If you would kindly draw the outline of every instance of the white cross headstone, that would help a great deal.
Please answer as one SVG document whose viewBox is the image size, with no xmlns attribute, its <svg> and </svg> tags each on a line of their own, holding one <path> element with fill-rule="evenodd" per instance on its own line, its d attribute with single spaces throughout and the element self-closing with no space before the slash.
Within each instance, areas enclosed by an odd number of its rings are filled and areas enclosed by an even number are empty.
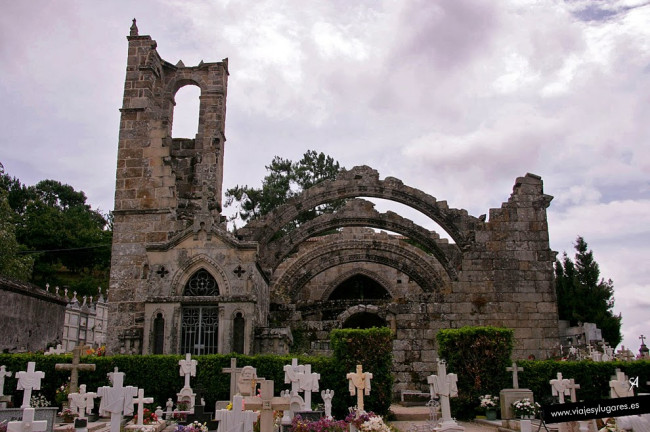
<svg viewBox="0 0 650 432">
<path fill-rule="evenodd" d="M 10 377 L 12 376 L 12 372 L 6 370 L 6 366 L 2 365 L 1 367 L 0 365 L 0 396 L 4 396 L 4 389 L 5 379 L 6 377 Z"/>
<path fill-rule="evenodd" d="M 570 399 L 572 403 L 578 402 L 577 401 L 577 399 L 576 390 L 581 388 L 580 384 L 576 384 L 574 379 L 572 377 L 570 380 L 569 378 L 569 383 L 568 387 L 570 391 Z"/>
<path fill-rule="evenodd" d="M 629 397 L 633 397 L 634 393 L 632 387 L 629 382 L 628 378 L 618 367 L 615 371 L 616 375 L 611 377 L 611 379 L 609 383 L 610 387 L 610 398 Z"/>
<path fill-rule="evenodd" d="M 455 374 L 446 372 L 446 364 L 444 360 L 438 359 L 438 374 L 427 377 L 427 381 L 430 386 L 431 398 L 439 397 L 441 406 L 442 421 L 439 431 L 453 430 L 464 431 L 463 427 L 457 424 L 455 420 L 451 416 L 450 403 L 449 398 L 458 396 L 457 381 L 457 375 Z"/>
<path fill-rule="evenodd" d="M 305 371 L 303 375 L 300 379 L 300 390 L 304 392 L 304 411 L 312 411 L 311 402 L 312 392 L 319 392 L 319 386 L 320 374 L 311 371 L 311 365 L 306 363 L 305 367 Z"/>
<path fill-rule="evenodd" d="M 93 392 L 86 392 L 86 384 L 79 385 L 79 392 L 69 393 L 68 397 L 70 409 L 78 413 L 79 418 L 85 418 L 87 414 L 91 414 L 94 407 L 94 400 L 97 396 L 97 394 Z"/>
<path fill-rule="evenodd" d="M 305 365 L 298 365 L 298 359 L 293 357 L 291 365 L 284 365 L 283 369 L 285 373 L 285 384 L 291 384 L 291 394 L 298 394 L 300 387 L 300 378 L 304 375 L 305 371 Z"/>
<path fill-rule="evenodd" d="M 45 420 L 35 421 L 34 418 L 35 408 L 28 407 L 23 410 L 22 419 L 21 421 L 12 421 L 8 423 L 7 428 L 7 432 L 43 432 L 47 430 L 47 421 Z"/>
<path fill-rule="evenodd" d="M 136 426 L 140 426 L 144 425 L 143 421 L 144 409 L 144 405 L 145 403 L 149 404 L 154 402 L 154 399 L 150 397 L 145 399 L 144 394 L 144 389 L 138 389 L 137 397 L 132 399 L 132 402 L 134 405 L 137 404 L 137 421 Z"/>
<path fill-rule="evenodd" d="M 289 400 L 286 398 L 274 397 L 274 382 L 271 380 L 266 380 L 261 382 L 261 392 L 260 396 L 248 397 L 244 398 L 246 407 L 251 409 L 260 411 L 260 432 L 272 432 L 274 427 L 273 416 L 273 410 L 279 410 L 283 411 L 289 408 Z"/>
<path fill-rule="evenodd" d="M 65 349 L 63 349 L 62 344 L 57 344 L 56 348 L 54 347 L 50 347 L 47 352 L 44 353 L 44 355 L 63 354 L 65 353 Z"/>
<path fill-rule="evenodd" d="M 215 420 L 219 421 L 217 432 L 253 432 L 253 426 L 257 418 L 257 412 L 242 409 L 242 403 L 243 397 L 240 395 L 235 395 L 232 402 L 232 410 L 223 409 L 215 411 Z"/>
<path fill-rule="evenodd" d="M 179 360 L 178 364 L 180 365 L 179 374 L 185 378 L 184 388 L 190 388 L 190 376 L 196 376 L 196 371 L 197 361 L 191 359 L 191 354 L 187 352 L 185 360 Z"/>
<path fill-rule="evenodd" d="M 364 393 L 369 396 L 371 389 L 371 381 L 373 377 L 372 373 L 368 372 L 363 372 L 363 368 L 362 365 L 356 365 L 356 372 L 346 374 L 346 377 L 349 381 L 349 387 L 350 395 L 354 397 L 355 393 L 357 397 L 357 414 L 365 413 L 364 406 Z"/>
<path fill-rule="evenodd" d="M 562 373 L 558 371 L 556 379 L 552 379 L 548 382 L 552 385 L 552 396 L 558 396 L 559 403 L 564 405 L 565 401 L 564 395 L 568 396 L 571 394 L 570 385 L 570 381 L 562 377 Z"/>
<path fill-rule="evenodd" d="M 111 418 L 110 423 L 110 432 L 120 432 L 120 427 L 123 415 L 132 415 L 133 411 L 133 399 L 137 394 L 137 388 L 132 386 L 123 387 L 124 373 L 116 371 L 110 374 L 113 387 L 104 386 L 98 389 L 97 394 L 102 398 L 100 404 L 100 415 L 105 415 L 109 413 Z"/>
<path fill-rule="evenodd" d="M 321 391 L 321 396 L 324 402 L 324 405 L 325 417 L 330 420 L 332 419 L 331 410 L 332 412 L 332 400 L 334 396 L 334 391 L 329 389 L 328 389 Z"/>
<path fill-rule="evenodd" d="M 233 401 L 233 398 L 237 392 L 237 374 L 241 373 L 242 368 L 237 368 L 237 358 L 230 358 L 231 363 L 229 368 L 222 368 L 222 373 L 230 373 L 230 396 L 229 400 Z"/>
<path fill-rule="evenodd" d="M 43 371 L 35 371 L 35 362 L 28 362 L 27 371 L 21 371 L 16 373 L 17 383 L 17 390 L 24 390 L 22 408 L 26 408 L 30 407 L 30 402 L 32 390 L 40 390 L 41 382 L 45 375 Z"/>
<path fill-rule="evenodd" d="M 518 367 L 516 362 L 513 362 L 511 367 L 507 367 L 506 370 L 513 373 L 513 389 L 517 389 L 519 388 L 518 377 L 518 372 L 522 372 L 524 370 L 523 367 Z"/>
</svg>

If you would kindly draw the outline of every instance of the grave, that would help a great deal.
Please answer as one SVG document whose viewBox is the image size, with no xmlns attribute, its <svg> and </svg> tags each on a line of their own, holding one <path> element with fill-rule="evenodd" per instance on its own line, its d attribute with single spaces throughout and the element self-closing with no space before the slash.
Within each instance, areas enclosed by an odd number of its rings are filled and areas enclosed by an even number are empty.
<svg viewBox="0 0 650 432">
<path fill-rule="evenodd" d="M 58 410 L 58 407 L 45 407 L 43 408 L 34 408 L 34 420 L 39 421 L 46 421 L 47 425 L 46 432 L 52 432 L 55 422 Z M 23 417 L 23 412 L 22 408 L 7 408 L 5 409 L 0 409 L 0 423 L 4 421 L 8 422 L 21 420 Z"/>
<path fill-rule="evenodd" d="M 11 403 L 11 395 L 4 395 L 4 391 L 5 377 L 12 377 L 12 372 L 6 370 L 6 366 L 2 365 L 0 368 L 0 408 L 6 408 L 8 403 Z"/>
<path fill-rule="evenodd" d="M 105 416 L 110 413 L 110 432 L 120 432 L 120 428 L 123 415 L 133 415 L 133 398 L 137 396 L 138 388 L 131 386 L 123 387 L 124 373 L 120 372 L 115 367 L 115 371 L 109 374 L 113 387 L 105 386 L 98 389 L 97 394 L 101 397 L 100 408 L 100 415 Z"/>
<path fill-rule="evenodd" d="M 239 394 L 245 397 L 248 396 L 254 396 L 257 390 L 257 385 L 264 381 L 264 378 L 257 377 L 257 373 L 255 368 L 251 366 L 244 366 L 241 370 L 237 379 L 237 389 Z"/>
<path fill-rule="evenodd" d="M 79 345 L 73 349 L 73 358 L 71 364 L 55 364 L 55 370 L 66 370 L 71 372 L 70 381 L 70 392 L 78 392 L 78 377 L 79 371 L 95 371 L 97 365 L 93 364 L 81 364 L 80 361 L 81 353 L 88 347 Z"/>
<path fill-rule="evenodd" d="M 187 352 L 185 359 L 178 362 L 180 367 L 179 372 L 180 376 L 184 377 L 184 386 L 177 395 L 177 405 L 187 404 L 187 408 L 184 410 L 192 414 L 194 413 L 196 402 L 196 395 L 190 385 L 190 377 L 196 376 L 196 371 L 197 361 L 191 359 L 191 354 Z"/>
<path fill-rule="evenodd" d="M 21 408 L 26 408 L 30 407 L 30 402 L 32 390 L 40 390 L 41 381 L 45 375 L 43 371 L 35 371 L 35 362 L 28 362 L 27 371 L 21 371 L 16 373 L 17 383 L 17 390 L 24 390 Z"/>
<path fill-rule="evenodd" d="M 94 407 L 94 400 L 97 396 L 97 393 L 91 392 L 86 392 L 86 384 L 79 385 L 79 392 L 73 393 L 68 393 L 69 406 L 71 410 L 77 412 L 79 418 L 85 418 L 87 414 L 91 414 Z"/>
<path fill-rule="evenodd" d="M 633 387 L 630 385 L 628 377 L 619 369 L 617 367 L 615 370 L 615 375 L 611 377 L 609 384 L 610 388 L 610 398 L 633 397 L 634 395 Z"/>
<path fill-rule="evenodd" d="M 512 406 L 512 402 L 526 398 L 530 399 L 534 404 L 534 397 L 532 391 L 528 389 L 520 389 L 518 381 L 518 372 L 521 372 L 525 369 L 517 366 L 516 362 L 513 362 L 511 367 L 507 367 L 506 370 L 512 372 L 513 376 L 513 387 L 510 389 L 504 389 L 500 391 L 500 398 L 501 418 L 504 420 L 514 419 L 515 418 Z"/>
<path fill-rule="evenodd" d="M 46 432 L 49 423 L 45 420 L 35 420 L 35 408 L 28 407 L 23 409 L 22 417 L 22 421 L 12 421 L 8 423 L 7 428 L 7 432 Z"/>
<path fill-rule="evenodd" d="M 446 362 L 441 359 L 437 359 L 438 366 L 437 375 L 430 375 L 427 380 L 430 386 L 431 396 L 432 399 L 440 397 L 441 411 L 442 415 L 441 422 L 434 430 L 439 431 L 464 431 L 465 428 L 457 424 L 455 420 L 451 417 L 450 398 L 458 396 L 457 383 L 457 375 L 455 374 L 446 372 Z"/>
<path fill-rule="evenodd" d="M 346 374 L 346 377 L 349 381 L 349 387 L 350 395 L 354 397 L 355 393 L 357 397 L 357 414 L 364 413 L 364 393 L 369 396 L 371 389 L 371 381 L 373 377 L 372 373 L 367 372 L 363 372 L 363 368 L 362 365 L 356 365 L 356 372 Z"/>
<path fill-rule="evenodd" d="M 289 408 L 289 403 L 288 399 L 280 397 L 274 397 L 274 382 L 271 380 L 265 380 L 261 382 L 261 391 L 259 396 L 249 396 L 244 399 L 246 408 L 257 411 L 260 411 L 260 432 L 272 432 L 274 427 L 273 416 L 273 410 L 279 410 L 283 411 Z"/>
<path fill-rule="evenodd" d="M 166 422 L 160 418 L 157 420 L 159 421 L 144 425 L 144 404 L 150 404 L 154 402 L 154 398 L 144 398 L 144 389 L 139 388 L 137 393 L 137 397 L 133 398 L 131 403 L 135 406 L 137 404 L 137 416 L 134 423 L 131 423 L 125 426 L 125 431 L 152 432 L 158 432 L 165 428 Z"/>
<path fill-rule="evenodd" d="M 257 419 L 257 413 L 249 410 L 243 410 L 243 397 L 240 395 L 234 395 L 232 403 L 232 410 L 223 409 L 221 410 L 215 411 L 215 420 L 219 422 L 217 432 L 252 432 L 254 423 Z"/>
</svg>

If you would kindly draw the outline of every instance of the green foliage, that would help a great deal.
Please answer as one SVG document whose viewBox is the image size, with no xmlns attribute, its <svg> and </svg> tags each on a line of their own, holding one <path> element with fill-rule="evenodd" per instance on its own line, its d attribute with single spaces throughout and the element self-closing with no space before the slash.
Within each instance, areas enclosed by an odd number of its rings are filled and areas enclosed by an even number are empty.
<svg viewBox="0 0 650 432">
<path fill-rule="evenodd" d="M 361 364 L 365 371 L 374 374 L 371 384 L 372 388 L 370 395 L 364 398 L 365 411 L 372 411 L 380 415 L 384 415 L 388 413 L 392 396 L 393 377 L 392 372 L 392 348 L 393 334 L 389 328 L 382 328 L 334 330 L 330 335 L 334 361 L 333 375 L 345 378 L 347 373 L 356 372 L 356 365 Z M 335 397 L 333 401 L 333 411 L 338 418 L 343 418 L 349 406 L 356 405 L 356 399 L 351 403 L 347 397 Z M 347 380 L 336 379 L 337 387 L 331 387 L 337 395 L 349 394 L 348 384 Z"/>
<path fill-rule="evenodd" d="M 577 237 L 575 246 L 576 254 L 573 262 L 564 252 L 562 260 L 555 262 L 556 290 L 558 301 L 559 319 L 570 321 L 573 326 L 580 322 L 593 322 L 601 329 L 604 338 L 611 346 L 616 347 L 622 339 L 621 332 L 621 317 L 613 314 L 614 298 L 614 287 L 611 279 L 606 281 L 600 277 L 600 270 L 592 252 L 582 237 Z"/>
<path fill-rule="evenodd" d="M 474 418 L 476 414 L 473 409 L 477 406 L 478 396 L 486 394 L 497 395 L 507 382 L 508 376 L 506 369 L 509 365 L 513 346 L 513 330 L 504 328 L 490 327 L 464 327 L 457 329 L 443 329 L 438 332 L 437 337 L 440 357 L 448 362 L 447 373 L 457 373 L 459 395 L 452 407 L 454 411 L 453 415 L 459 418 Z"/>
<path fill-rule="evenodd" d="M 12 219 L 13 214 L 9 205 L 6 192 L 0 189 L 0 275 L 3 275 L 26 281 L 31 277 L 33 265 L 33 258 L 29 256 L 19 255 L 21 248 L 16 239 L 15 232 L 15 228 Z"/>
<path fill-rule="evenodd" d="M 296 162 L 276 156 L 266 168 L 268 173 L 259 189 L 246 186 L 237 186 L 226 190 L 226 197 L 225 208 L 236 203 L 239 209 L 238 216 L 245 222 L 263 216 L 275 208 L 283 204 L 289 199 L 300 194 L 304 190 L 326 179 L 333 179 L 340 171 L 345 170 L 332 157 L 310 150 L 305 153 L 300 161 Z M 306 209 L 296 223 L 311 219 L 321 213 L 331 211 L 340 202 L 314 209 Z"/>
<path fill-rule="evenodd" d="M 12 264 L 7 266 L 21 269 L 18 273 L 26 280 L 42 286 L 46 284 L 65 286 L 81 295 L 96 293 L 98 285 L 107 286 L 110 266 L 110 248 L 112 236 L 108 219 L 98 211 L 92 209 L 86 202 L 85 194 L 55 180 L 44 180 L 33 186 L 22 185 L 18 179 L 9 177 L 0 164 L 0 213 L 3 217 L 0 223 L 0 236 L 6 236 L 9 240 L 7 253 L 1 255 L 10 257 Z M 30 279 L 26 267 L 32 270 L 30 262 L 34 264 Z M 12 230 L 16 245 L 11 244 Z M 3 225 L 13 225 L 12 229 L 8 229 Z M 12 208 L 7 212 L 6 203 Z M 0 263 L 0 272 L 4 264 Z"/>
</svg>

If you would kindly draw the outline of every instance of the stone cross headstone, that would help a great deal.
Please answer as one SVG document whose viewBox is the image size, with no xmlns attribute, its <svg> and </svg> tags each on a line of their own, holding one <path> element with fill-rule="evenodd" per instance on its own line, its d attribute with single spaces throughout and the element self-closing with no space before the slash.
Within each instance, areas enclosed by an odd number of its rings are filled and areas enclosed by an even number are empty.
<svg viewBox="0 0 650 432">
<path fill-rule="evenodd" d="M 516 362 L 513 362 L 511 367 L 507 367 L 506 370 L 510 372 L 512 372 L 513 378 L 512 376 L 513 382 L 513 389 L 518 389 L 519 387 L 518 376 L 518 372 L 522 372 L 524 370 L 523 367 L 518 367 Z"/>
<path fill-rule="evenodd" d="M 22 421 L 12 421 L 7 424 L 7 432 L 43 432 L 47 430 L 47 420 L 34 421 L 35 408 L 28 407 L 23 409 L 22 417 Z"/>
<path fill-rule="evenodd" d="M 55 364 L 55 370 L 64 370 L 71 371 L 70 382 L 70 392 L 77 392 L 78 390 L 79 379 L 78 376 L 79 371 L 93 371 L 97 368 L 95 364 L 84 364 L 80 363 L 80 359 L 82 351 L 87 348 L 85 346 L 77 345 L 73 350 L 73 358 L 71 364 Z"/>
<path fill-rule="evenodd" d="M 273 380 L 266 380 L 261 382 L 261 392 L 260 396 L 251 396 L 245 398 L 245 406 L 250 409 L 260 411 L 260 432 L 272 432 L 274 427 L 273 416 L 273 411 L 278 410 L 283 411 L 289 408 L 289 400 L 286 398 L 278 397 L 274 397 L 274 384 Z"/>
<path fill-rule="evenodd" d="M 251 366 L 244 366 L 241 371 L 237 379 L 237 385 L 238 393 L 243 396 L 254 396 L 256 392 L 257 385 L 262 381 L 264 381 L 264 378 L 258 378 L 257 373 L 255 368 Z"/>
<path fill-rule="evenodd" d="M 633 397 L 634 393 L 632 387 L 629 382 L 628 378 L 618 367 L 615 371 L 616 375 L 611 377 L 611 379 L 609 383 L 610 387 L 610 398 L 629 397 Z"/>
<path fill-rule="evenodd" d="M 570 380 L 569 378 L 569 383 L 568 387 L 570 391 L 570 399 L 572 403 L 578 402 L 577 401 L 577 399 L 576 390 L 581 388 L 580 384 L 576 384 L 574 379 L 572 377 Z"/>
<path fill-rule="evenodd" d="M 237 358 L 230 358 L 230 368 L 222 368 L 222 373 L 230 373 L 230 396 L 229 400 L 232 401 L 234 396 L 237 392 L 237 375 L 241 372 L 242 368 L 237 368 Z"/>
<path fill-rule="evenodd" d="M 570 387 L 570 381 L 562 377 L 562 373 L 558 371 L 556 379 L 551 379 L 549 382 L 552 388 L 552 396 L 558 396 L 559 402 L 560 404 L 564 404 L 565 400 L 564 396 L 570 396 L 571 392 Z"/>
<path fill-rule="evenodd" d="M 191 354 L 187 352 L 185 360 L 179 360 L 178 364 L 180 365 L 179 374 L 185 378 L 184 387 L 186 388 L 190 388 L 190 376 L 196 376 L 196 371 L 197 361 L 191 359 Z"/>
<path fill-rule="evenodd" d="M 97 394 L 101 397 L 100 408 L 100 415 L 105 415 L 109 413 L 111 418 L 110 423 L 110 432 L 120 432 L 120 428 L 123 415 L 132 415 L 133 411 L 133 399 L 137 394 L 137 388 L 132 386 L 123 387 L 124 373 L 116 371 L 110 374 L 113 387 L 104 386 L 98 389 Z"/>
<path fill-rule="evenodd" d="M 451 417 L 450 402 L 449 398 L 458 396 L 457 381 L 457 375 L 455 374 L 446 372 L 446 361 L 439 359 L 437 362 L 438 366 L 437 375 L 432 375 L 426 378 L 430 386 L 431 399 L 439 397 L 440 401 L 442 418 L 439 431 L 453 430 L 464 431 L 463 427 L 457 424 L 455 420 Z"/>
<path fill-rule="evenodd" d="M 304 411 L 312 411 L 311 404 L 311 400 L 312 392 L 319 392 L 319 386 L 320 374 L 311 371 L 311 364 L 305 364 L 305 371 L 303 375 L 299 380 L 300 386 L 300 390 L 304 392 Z"/>
<path fill-rule="evenodd" d="M 143 426 L 144 405 L 145 403 L 149 404 L 154 402 L 154 399 L 152 397 L 146 398 L 144 396 L 144 389 L 138 389 L 137 397 L 133 398 L 132 401 L 133 405 L 137 404 L 137 421 L 136 426 Z"/>
<path fill-rule="evenodd" d="M 10 377 L 12 376 L 12 372 L 6 370 L 6 366 L 2 365 L 1 367 L 0 365 L 0 396 L 4 396 L 4 389 L 5 379 L 6 377 Z"/>
<path fill-rule="evenodd" d="M 27 371 L 21 371 L 16 373 L 17 383 L 17 390 L 24 390 L 23 399 L 21 408 L 26 408 L 30 407 L 30 402 L 32 390 L 40 390 L 41 382 L 45 375 L 43 371 L 35 371 L 35 362 L 28 362 Z"/>
<path fill-rule="evenodd" d="M 291 384 L 291 394 L 298 394 L 300 388 L 300 384 L 299 379 L 304 375 L 305 371 L 305 365 L 298 365 L 298 359 L 293 357 L 291 365 L 284 365 L 283 369 L 285 373 L 285 384 Z"/>
<path fill-rule="evenodd" d="M 97 396 L 97 394 L 93 392 L 86 392 L 86 384 L 79 385 L 79 393 L 69 393 L 68 395 L 69 405 L 70 409 L 77 412 L 79 418 L 85 418 L 87 414 L 91 414 L 94 407 L 94 400 Z"/>
<path fill-rule="evenodd" d="M 215 420 L 219 421 L 217 432 L 252 432 L 254 423 L 257 419 L 257 413 L 249 410 L 243 410 L 242 405 L 243 396 L 239 395 L 235 395 L 232 402 L 232 410 L 223 409 L 215 411 Z"/>
<path fill-rule="evenodd" d="M 44 355 L 63 354 L 65 353 L 65 349 L 62 348 L 62 344 L 57 344 L 56 348 L 52 347 L 49 348 L 47 352 L 44 353 Z"/>
<path fill-rule="evenodd" d="M 355 393 L 357 397 L 357 413 L 360 414 L 365 412 L 364 407 L 364 393 L 369 396 L 371 389 L 371 381 L 373 377 L 372 373 L 368 372 L 363 372 L 363 368 L 362 365 L 356 365 L 356 372 L 346 374 L 346 377 L 349 381 L 349 387 L 350 395 L 354 397 Z"/>
<path fill-rule="evenodd" d="M 328 389 L 321 391 L 321 396 L 324 402 L 324 405 L 325 417 L 330 420 L 332 419 L 331 410 L 332 412 L 332 400 L 334 396 L 334 391 L 329 389 Z"/>
</svg>

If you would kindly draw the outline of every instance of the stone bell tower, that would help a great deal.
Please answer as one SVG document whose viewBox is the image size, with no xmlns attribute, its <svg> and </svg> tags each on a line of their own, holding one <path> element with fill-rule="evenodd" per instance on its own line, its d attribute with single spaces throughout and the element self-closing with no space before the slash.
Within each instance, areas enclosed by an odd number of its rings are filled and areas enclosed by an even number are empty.
<svg viewBox="0 0 650 432">
<path fill-rule="evenodd" d="M 108 350 L 113 353 L 142 353 L 142 333 L 144 326 L 144 301 L 158 288 L 149 281 L 154 277 L 164 280 L 167 271 L 164 266 L 152 267 L 147 256 L 147 249 L 152 244 L 165 244 L 176 234 L 185 230 L 202 231 L 209 234 L 221 221 L 221 205 L 228 64 L 227 59 L 213 63 L 200 62 L 198 66 L 186 67 L 181 60 L 174 65 L 163 60 L 156 50 L 157 44 L 150 36 L 140 35 L 134 18 L 128 38 L 128 55 L 120 124 L 114 215 L 114 233 L 110 281 Z M 198 129 L 195 137 L 186 139 L 171 139 L 176 92 L 187 84 L 200 88 L 200 99 Z"/>
</svg>

